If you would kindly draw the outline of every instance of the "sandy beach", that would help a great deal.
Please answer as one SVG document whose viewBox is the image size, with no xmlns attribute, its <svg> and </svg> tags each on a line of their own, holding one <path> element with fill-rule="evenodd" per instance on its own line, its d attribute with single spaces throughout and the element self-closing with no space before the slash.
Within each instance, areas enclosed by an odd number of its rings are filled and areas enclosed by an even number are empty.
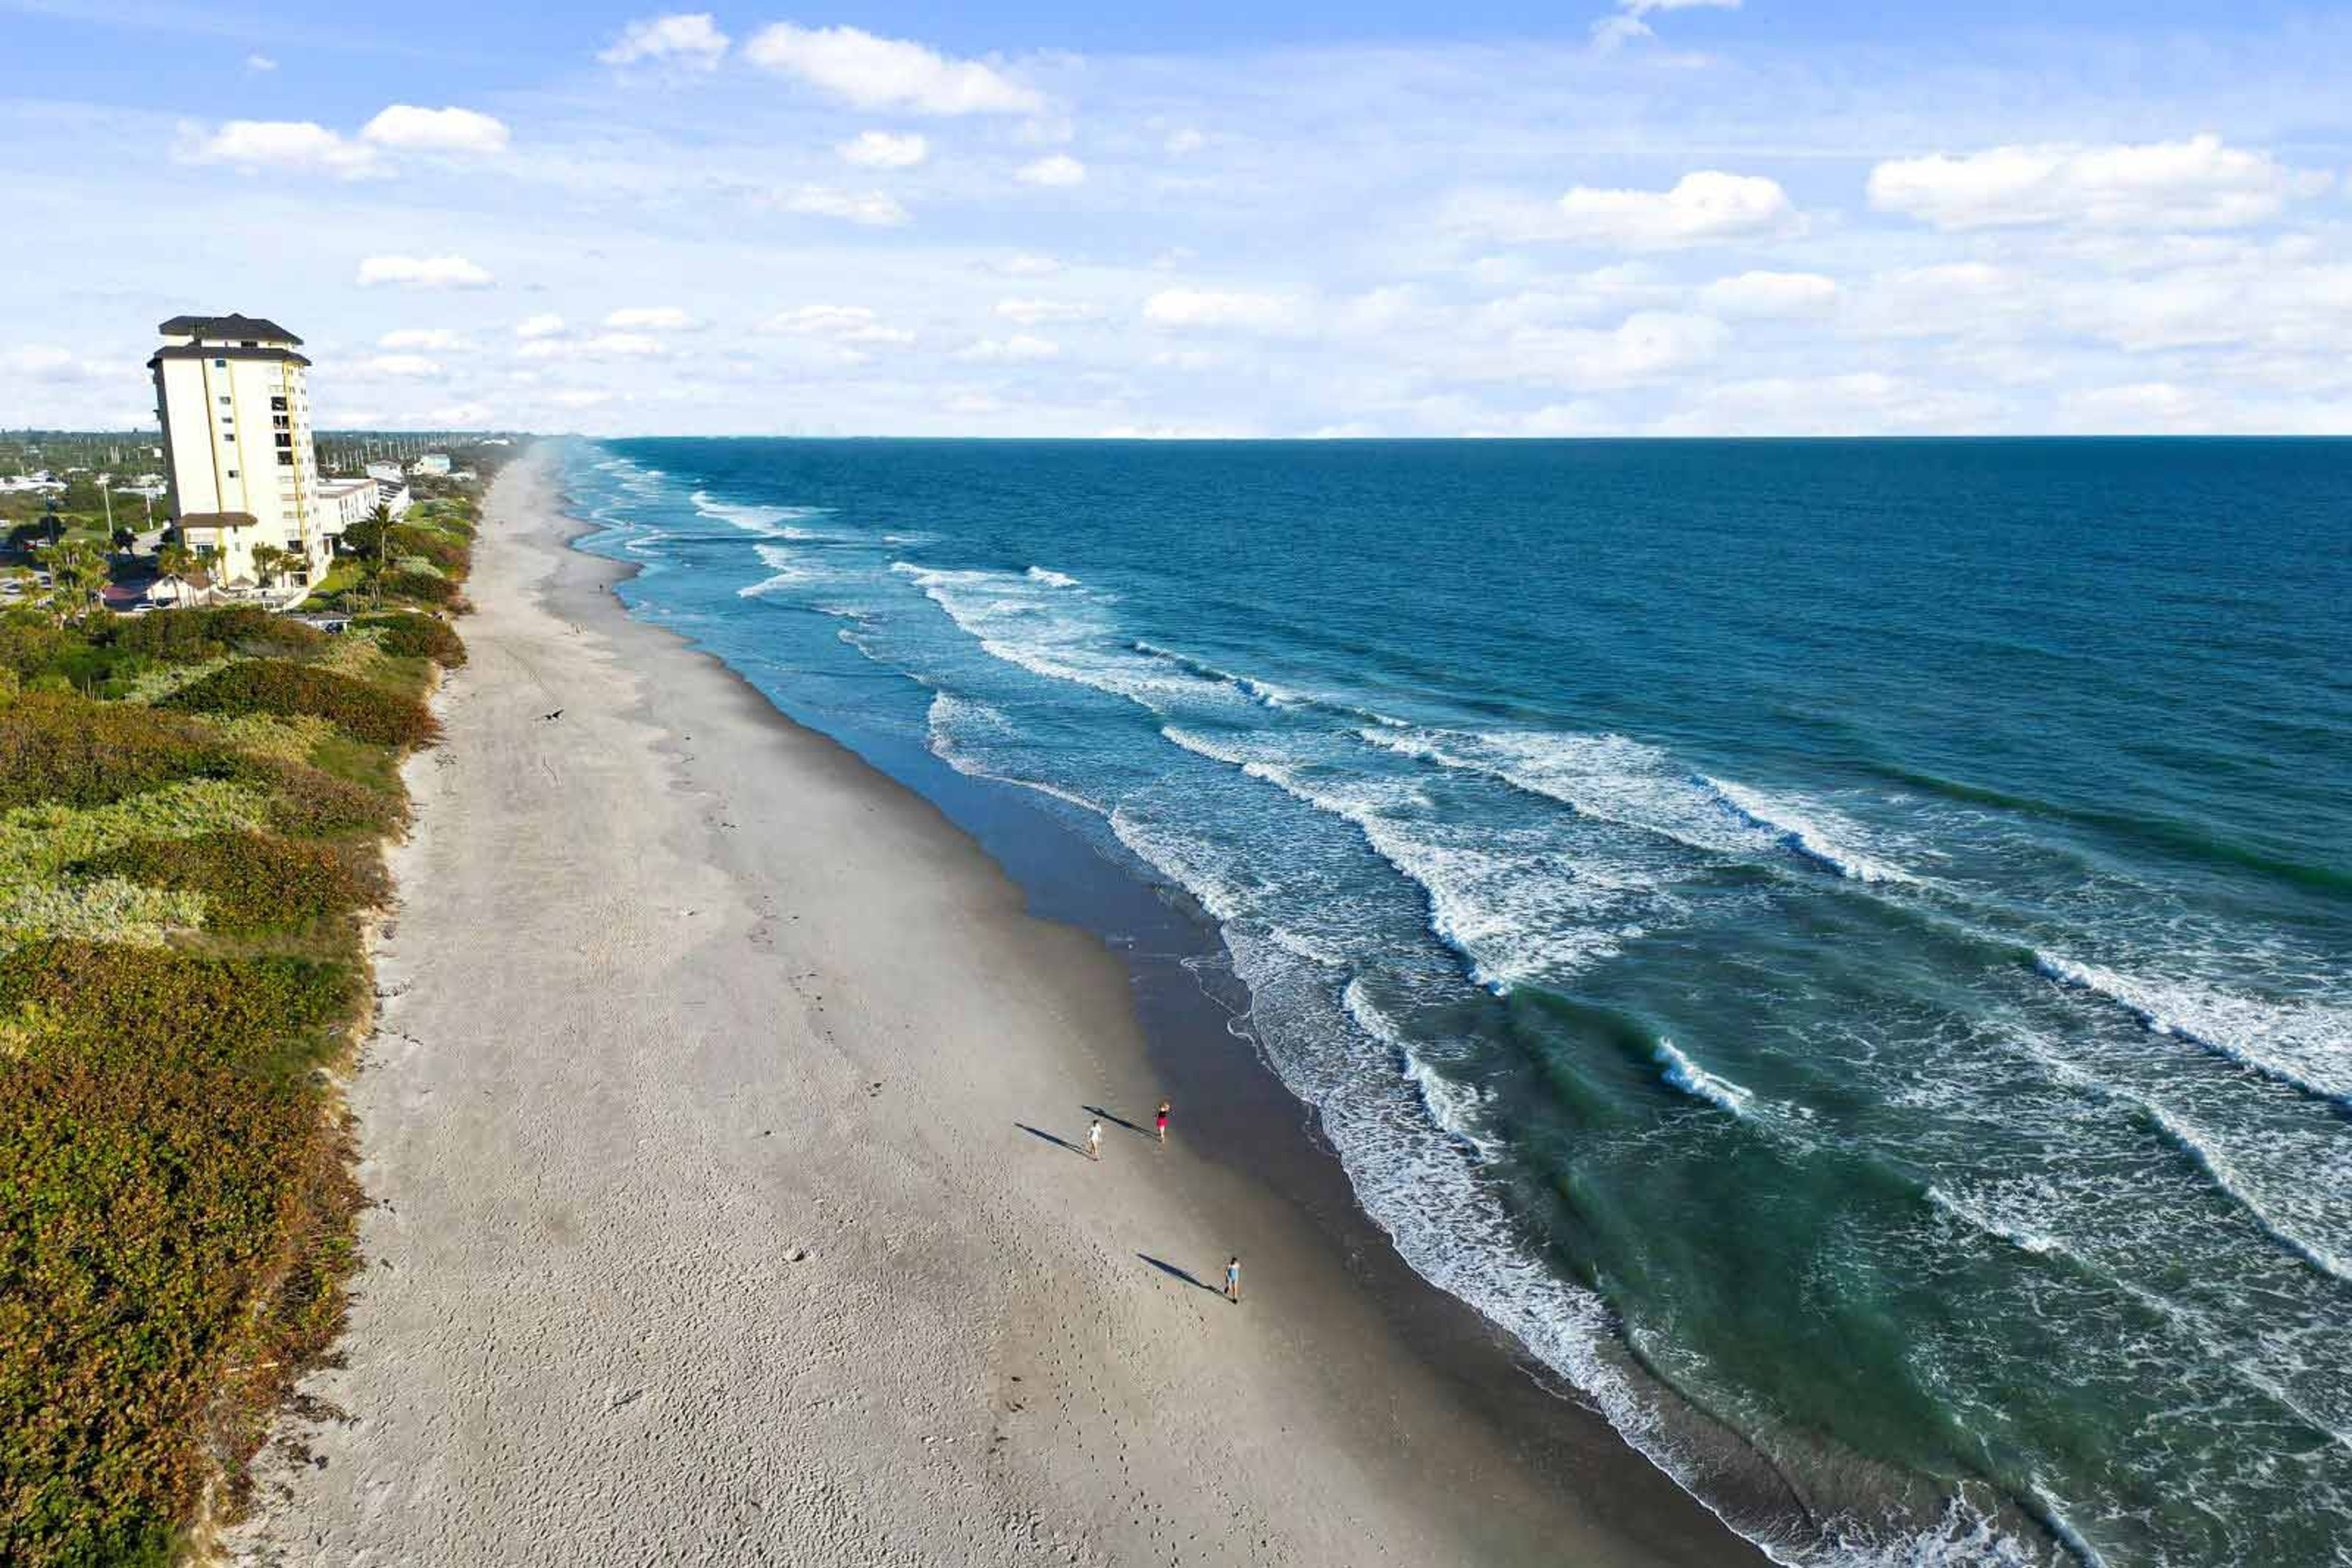
<svg viewBox="0 0 2352 1568">
<path fill-rule="evenodd" d="M 1126 967 L 1093 936 L 1027 915 L 1020 889 L 929 805 L 775 711 L 714 661 L 624 614 L 607 589 L 617 568 L 574 552 L 544 449 L 511 467 L 491 493 L 465 631 L 473 658 L 441 699 L 448 741 L 411 765 L 419 827 L 394 857 L 403 905 L 378 949 L 381 1027 L 352 1087 L 371 1210 L 343 1363 L 307 1385 L 341 1417 L 299 1425 L 262 1468 L 263 1504 L 232 1545 L 249 1563 L 1528 1563 L 1708 1564 L 1761 1560 L 1582 1409 L 1536 1384 L 1470 1313 L 1412 1281 L 1360 1218 L 1335 1218 L 1338 1172 L 1289 1114 L 1265 1113 L 1285 1146 L 1268 1165 L 1199 1146 L 1181 1095 L 1171 1147 L 1112 1120 L 1098 1164 L 1079 1153 L 1092 1105 L 1146 1129 L 1167 1083 L 1148 1055 Z M 1228 1254 L 1244 1258 L 1247 1300 L 1233 1307 L 1215 1290 Z"/>
</svg>

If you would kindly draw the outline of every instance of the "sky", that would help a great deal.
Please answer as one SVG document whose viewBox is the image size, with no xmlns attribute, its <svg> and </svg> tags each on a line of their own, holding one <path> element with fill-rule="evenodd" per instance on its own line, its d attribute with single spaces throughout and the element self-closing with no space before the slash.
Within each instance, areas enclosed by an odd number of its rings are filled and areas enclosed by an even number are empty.
<svg viewBox="0 0 2352 1568">
<path fill-rule="evenodd" d="M 446 3 L 301 7 L 128 0 L 0 0 L 0 426 L 152 426 L 154 324 L 184 311 L 266 315 L 303 336 L 325 427 L 506 427 L 625 434 L 1313 437 L 2352 432 L 2352 8 L 2208 3 L 1898 5 L 1790 0 L 1386 1 L 1129 8 L 1051 2 L 670 12 L 595 3 L 535 13 Z"/>
</svg>

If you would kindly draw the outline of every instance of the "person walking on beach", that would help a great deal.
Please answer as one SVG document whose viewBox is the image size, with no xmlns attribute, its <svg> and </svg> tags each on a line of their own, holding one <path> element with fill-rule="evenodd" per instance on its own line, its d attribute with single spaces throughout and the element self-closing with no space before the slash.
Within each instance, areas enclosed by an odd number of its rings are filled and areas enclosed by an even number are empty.
<svg viewBox="0 0 2352 1568">
<path fill-rule="evenodd" d="M 1156 1116 L 1156 1127 L 1159 1142 L 1164 1147 L 1167 1142 L 1167 1132 L 1171 1103 L 1164 1099 L 1159 1105 Z"/>
<path fill-rule="evenodd" d="M 1241 1300 L 1241 1265 L 1237 1255 L 1229 1258 L 1225 1271 L 1224 1294 L 1231 1302 L 1239 1303 Z"/>
<path fill-rule="evenodd" d="M 1098 1162 L 1100 1146 L 1103 1134 L 1103 1122 L 1097 1118 L 1090 1124 L 1086 1140 L 1087 1156 Z"/>
</svg>

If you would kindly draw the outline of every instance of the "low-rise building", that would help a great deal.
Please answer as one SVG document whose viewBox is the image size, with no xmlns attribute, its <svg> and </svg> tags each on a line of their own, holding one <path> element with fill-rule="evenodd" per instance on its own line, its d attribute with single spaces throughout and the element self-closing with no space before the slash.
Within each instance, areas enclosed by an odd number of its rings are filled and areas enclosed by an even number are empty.
<svg viewBox="0 0 2352 1568">
<path fill-rule="evenodd" d="M 317 490 L 319 525 L 324 532 L 339 544 L 345 531 L 353 523 L 368 520 L 379 501 L 380 482 L 372 477 L 321 479 Z"/>
<path fill-rule="evenodd" d="M 433 453 L 419 456 L 411 466 L 411 472 L 419 476 L 447 477 L 451 470 L 451 459 L 445 454 Z"/>
</svg>

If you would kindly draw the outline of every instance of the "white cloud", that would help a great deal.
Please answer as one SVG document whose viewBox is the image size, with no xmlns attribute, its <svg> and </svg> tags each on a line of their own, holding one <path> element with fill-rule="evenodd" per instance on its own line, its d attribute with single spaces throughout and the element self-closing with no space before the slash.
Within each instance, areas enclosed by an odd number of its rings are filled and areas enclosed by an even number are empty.
<svg viewBox="0 0 2352 1568">
<path fill-rule="evenodd" d="M 603 63 L 618 67 L 647 61 L 671 61 L 706 70 L 714 68 L 727 53 L 730 39 L 718 28 L 710 13 L 674 14 L 629 22 L 618 39 L 596 57 Z"/>
<path fill-rule="evenodd" d="M 317 122 L 232 120 L 207 135 L 199 126 L 183 123 L 176 158 L 190 163 L 226 163 L 247 169 L 268 168 L 330 174 L 347 179 L 367 177 L 383 173 L 376 150 L 353 142 Z"/>
<path fill-rule="evenodd" d="M 380 374 L 404 377 L 427 377 L 440 375 L 443 368 L 439 363 L 426 356 L 412 353 L 392 353 L 373 356 L 362 363 L 362 369 Z"/>
<path fill-rule="evenodd" d="M 911 41 L 883 38 L 848 26 L 811 29 L 779 22 L 755 35 L 745 47 L 747 57 L 765 69 L 797 79 L 863 110 L 892 110 L 946 116 L 982 113 L 1035 114 L 1045 107 L 1043 96 L 982 62 L 950 58 Z"/>
<path fill-rule="evenodd" d="M 1159 350 L 1149 356 L 1147 363 L 1151 368 L 1189 373 L 1200 373 L 1222 367 L 1227 361 L 1227 355 L 1218 351 L 1200 348 Z"/>
<path fill-rule="evenodd" d="M 1022 167 L 1016 174 L 1016 178 L 1025 184 L 1047 187 L 1069 187 L 1083 184 L 1087 176 L 1085 164 L 1070 155 L 1056 153 L 1039 159 Z"/>
<path fill-rule="evenodd" d="M 1206 146 L 1207 137 L 1195 128 L 1184 127 L 1171 132 L 1164 141 L 1164 150 L 1170 156 L 1183 157 Z"/>
<path fill-rule="evenodd" d="M 1714 359 L 1729 335 L 1722 323 L 1709 317 L 1669 312 L 1635 312 L 1614 329 L 1562 329 L 1523 332 L 1511 341 L 1510 373 L 1517 377 L 1596 387 L 1628 385 L 1654 380 Z"/>
<path fill-rule="evenodd" d="M 1146 321 L 1160 327 L 1276 331 L 1298 324 L 1301 310 L 1297 302 L 1280 296 L 1258 293 L 1173 289 L 1154 293 L 1147 301 L 1142 311 Z"/>
<path fill-rule="evenodd" d="M 1212 440 L 1247 439 L 1252 433 L 1244 427 L 1199 425 L 1154 424 L 1150 425 L 1120 425 L 1105 427 L 1098 432 L 1100 438 L 1133 440 Z"/>
<path fill-rule="evenodd" d="M 423 351 L 448 352 L 467 349 L 471 346 L 458 332 L 446 329 L 403 329 L 386 332 L 378 339 L 378 347 L 389 351 Z"/>
<path fill-rule="evenodd" d="M 589 389 L 569 389 L 550 394 L 548 401 L 556 405 L 570 408 L 581 408 L 593 407 L 612 401 L 615 395 L 609 390 Z"/>
<path fill-rule="evenodd" d="M 1969 431 L 1984 429 L 1997 412 L 1990 401 L 1977 394 L 1949 390 L 1940 382 L 1924 384 L 1882 371 L 1864 371 L 1814 377 L 1767 377 L 1710 385 L 1681 411 L 1660 422 L 1659 434 L 1843 436 L 1894 430 Z"/>
<path fill-rule="evenodd" d="M 1555 237 L 1638 249 L 1664 249 L 1788 233 L 1799 226 L 1799 215 L 1781 185 L 1770 178 L 1701 171 L 1685 174 L 1670 189 L 1663 192 L 1577 186 L 1559 198 Z"/>
<path fill-rule="evenodd" d="M 985 339 L 978 341 L 957 352 L 955 358 L 974 363 L 1031 363 L 1056 357 L 1060 352 L 1058 344 L 1043 338 L 1028 334 L 1016 334 L 1005 339 Z"/>
<path fill-rule="evenodd" d="M 490 286 L 494 280 L 491 273 L 466 258 L 453 255 L 426 258 L 389 255 L 363 258 L 357 268 L 356 282 L 362 287 L 391 285 L 424 289 L 478 288 Z"/>
<path fill-rule="evenodd" d="M 1596 49 L 1610 51 L 1635 39 L 1655 37 L 1646 18 L 1656 12 L 1700 8 L 1738 9 L 1742 0 L 1617 0 L 1617 13 L 1593 22 L 1591 31 Z"/>
<path fill-rule="evenodd" d="M 261 53 L 257 52 L 248 54 L 244 64 L 250 72 L 264 73 L 275 71 L 278 68 L 278 62 L 272 58 Z"/>
<path fill-rule="evenodd" d="M 1774 317 L 1814 314 L 1831 308 L 1838 295 L 1836 280 L 1817 273 L 1752 270 L 1714 281 L 1699 292 L 1700 303 L 1713 315 L 1740 317 Z"/>
<path fill-rule="evenodd" d="M 688 312 L 677 307 L 637 307 L 614 310 L 604 318 L 604 325 L 609 328 L 636 331 L 682 331 L 694 327 L 697 323 Z"/>
<path fill-rule="evenodd" d="M 429 153 L 487 156 L 506 151 L 511 137 L 508 126 L 490 115 L 454 106 L 436 110 L 405 104 L 394 104 L 380 111 L 361 132 L 362 140 L 375 145 L 403 151 Z"/>
<path fill-rule="evenodd" d="M 0 361 L 10 372 L 34 380 L 50 382 L 79 379 L 87 370 L 69 350 L 48 345 L 31 345 L 8 352 Z"/>
<path fill-rule="evenodd" d="M 841 343 L 896 346 L 910 345 L 917 340 L 914 331 L 885 325 L 871 308 L 813 303 L 781 312 L 763 322 L 763 331 Z"/>
<path fill-rule="evenodd" d="M 2201 134 L 2179 142 L 2089 147 L 2078 145 L 2004 146 L 1961 157 L 1939 155 L 1879 163 L 1867 179 L 1871 206 L 1916 217 L 1948 231 L 2009 226 L 2064 224 L 2113 228 L 2212 228 L 2247 226 L 2274 217 L 2290 199 L 2325 190 L 2331 177 L 2290 170 L 2264 153 L 2229 148 L 2215 135 Z"/>
<path fill-rule="evenodd" d="M 929 139 L 919 133 L 897 133 L 869 130 L 851 141 L 836 145 L 836 153 L 849 163 L 866 167 L 905 168 L 922 163 L 929 154 Z"/>
<path fill-rule="evenodd" d="M 518 337 L 527 340 L 549 337 L 562 332 L 565 325 L 564 320 L 560 314 L 546 312 L 533 315 L 518 323 L 514 330 Z"/>
<path fill-rule="evenodd" d="M 1055 322 L 1084 321 L 1097 319 L 1101 313 L 1099 308 L 1088 303 L 1034 298 L 1010 298 L 998 300 L 993 313 L 1006 320 L 1026 326 Z"/>
<path fill-rule="evenodd" d="M 517 353 L 527 359 L 600 358 L 633 358 L 658 356 L 669 351 L 661 340 L 649 334 L 622 331 L 610 331 L 581 338 L 541 337 L 524 342 Z"/>
<path fill-rule="evenodd" d="M 1517 423 L 1517 433 L 1532 437 L 1563 437 L 1593 435 L 1611 427 L 1612 422 L 1601 405 L 1581 400 L 1564 404 L 1549 405 L 1522 415 Z"/>
<path fill-rule="evenodd" d="M 814 184 L 775 194 L 772 200 L 782 210 L 799 215 L 828 217 L 867 226 L 900 226 L 911 222 L 911 215 L 898 201 L 883 192 L 856 193 Z"/>
<path fill-rule="evenodd" d="M 1017 254 L 1003 259 L 996 268 L 1006 276 L 1026 278 L 1052 276 L 1063 270 L 1063 263 L 1049 256 L 1028 254 Z"/>
</svg>

